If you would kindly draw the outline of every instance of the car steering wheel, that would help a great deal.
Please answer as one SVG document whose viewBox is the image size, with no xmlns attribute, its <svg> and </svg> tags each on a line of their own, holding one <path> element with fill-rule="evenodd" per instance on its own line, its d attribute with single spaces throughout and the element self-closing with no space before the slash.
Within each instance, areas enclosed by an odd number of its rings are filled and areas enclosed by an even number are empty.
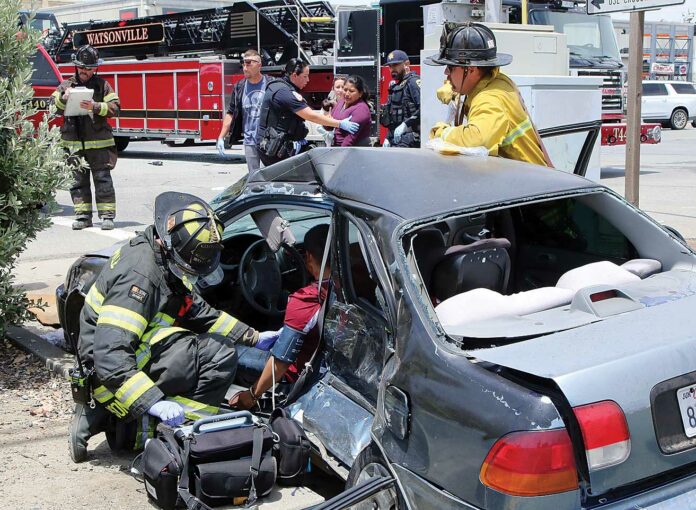
<svg viewBox="0 0 696 510">
<path fill-rule="evenodd" d="M 295 248 L 287 245 L 282 245 L 278 252 L 274 253 L 268 245 L 265 239 L 260 239 L 251 244 L 244 253 L 241 259 L 239 267 L 239 281 L 242 294 L 244 298 L 254 310 L 268 316 L 283 316 L 287 305 L 287 299 L 290 293 L 289 289 L 295 290 L 307 284 L 307 273 L 303 258 Z"/>
</svg>

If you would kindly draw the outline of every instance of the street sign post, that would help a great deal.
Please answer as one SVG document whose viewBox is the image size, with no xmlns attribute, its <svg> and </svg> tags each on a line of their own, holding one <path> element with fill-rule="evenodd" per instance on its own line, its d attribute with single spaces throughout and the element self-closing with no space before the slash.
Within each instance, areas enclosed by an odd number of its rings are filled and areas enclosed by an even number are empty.
<svg viewBox="0 0 696 510">
<path fill-rule="evenodd" d="M 588 0 L 586 4 L 588 14 L 600 14 L 616 12 L 626 12 L 647 10 L 660 8 L 666 6 L 685 4 L 685 0 Z"/>
</svg>

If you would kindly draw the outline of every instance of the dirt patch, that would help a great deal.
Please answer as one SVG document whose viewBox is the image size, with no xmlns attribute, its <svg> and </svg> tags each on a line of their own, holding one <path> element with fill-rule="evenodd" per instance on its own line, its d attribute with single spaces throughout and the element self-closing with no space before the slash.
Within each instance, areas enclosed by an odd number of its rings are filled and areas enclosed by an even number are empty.
<svg viewBox="0 0 696 510">
<path fill-rule="evenodd" d="M 130 476 L 129 471 L 132 456 L 115 456 L 110 452 L 103 433 L 91 439 L 89 445 L 90 454 L 87 462 L 77 465 L 70 460 L 67 448 L 68 427 L 73 407 L 68 382 L 50 373 L 37 358 L 18 349 L 6 339 L 0 345 L 0 405 L 2 409 L 0 420 L 0 483 L 3 508 L 70 510 L 83 508 L 98 509 L 154 509 L 148 502 L 142 485 Z"/>
</svg>

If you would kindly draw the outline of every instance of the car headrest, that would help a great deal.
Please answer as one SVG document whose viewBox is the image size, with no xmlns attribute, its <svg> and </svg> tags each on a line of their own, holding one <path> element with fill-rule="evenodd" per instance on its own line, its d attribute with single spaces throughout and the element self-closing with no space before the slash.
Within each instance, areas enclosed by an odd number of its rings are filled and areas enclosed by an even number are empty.
<svg viewBox="0 0 696 510">
<path fill-rule="evenodd" d="M 458 246 L 450 248 L 434 269 L 432 282 L 434 295 L 441 301 L 460 293 L 479 288 L 484 288 L 504 294 L 507 290 L 510 268 L 510 260 L 507 248 L 511 246 L 507 239 L 500 238 L 480 240 L 469 245 Z"/>
</svg>

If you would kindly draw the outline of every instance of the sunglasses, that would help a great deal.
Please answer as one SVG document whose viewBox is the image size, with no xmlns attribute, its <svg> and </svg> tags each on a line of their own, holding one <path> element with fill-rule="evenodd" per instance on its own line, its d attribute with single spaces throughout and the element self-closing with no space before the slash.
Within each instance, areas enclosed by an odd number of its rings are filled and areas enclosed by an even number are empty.
<svg viewBox="0 0 696 510">
<path fill-rule="evenodd" d="M 80 70 L 93 70 L 96 69 L 92 67 L 80 66 L 75 66 Z"/>
<path fill-rule="evenodd" d="M 259 60 L 251 59 L 245 59 L 241 62 L 243 62 L 243 65 L 251 65 L 254 63 L 260 64 L 261 63 Z"/>
</svg>

